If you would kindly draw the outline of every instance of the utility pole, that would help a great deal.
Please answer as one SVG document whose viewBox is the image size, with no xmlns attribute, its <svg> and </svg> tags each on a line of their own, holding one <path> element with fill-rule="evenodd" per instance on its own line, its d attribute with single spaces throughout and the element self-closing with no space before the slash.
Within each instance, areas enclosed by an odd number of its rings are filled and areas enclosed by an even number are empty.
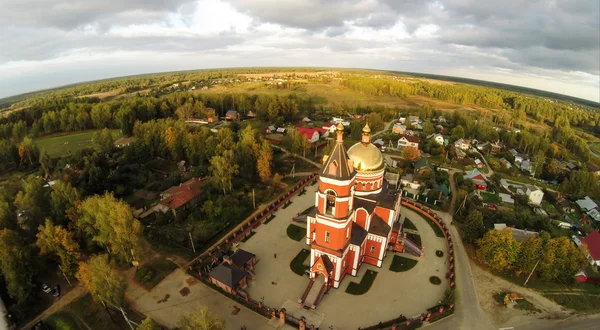
<svg viewBox="0 0 600 330">
<path fill-rule="evenodd" d="M 131 330 L 135 330 L 135 329 L 131 323 L 122 307 L 121 306 L 120 311 L 121 311 L 124 318 L 129 326 L 130 326 Z"/>
<path fill-rule="evenodd" d="M 538 260 L 531 272 L 527 278 L 524 284 L 525 287 L 527 283 L 528 282 L 531 276 L 535 270 L 540 261 L 541 260 Z"/>
<path fill-rule="evenodd" d="M 61 270 L 61 271 L 66 280 L 70 287 L 72 287 L 72 285 L 70 281 L 62 269 Z"/>
<path fill-rule="evenodd" d="M 253 188 L 252 192 L 253 200 L 253 208 L 256 209 L 255 198 L 255 191 Z"/>
<path fill-rule="evenodd" d="M 188 232 L 191 245 L 194 253 L 196 253 L 195 247 L 194 244 L 192 237 L 191 232 Z"/>
</svg>

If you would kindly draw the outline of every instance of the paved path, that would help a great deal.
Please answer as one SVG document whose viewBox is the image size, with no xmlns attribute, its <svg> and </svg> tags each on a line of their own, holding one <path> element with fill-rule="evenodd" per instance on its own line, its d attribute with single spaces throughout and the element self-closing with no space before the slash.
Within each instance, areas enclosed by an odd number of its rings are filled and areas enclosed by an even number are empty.
<svg viewBox="0 0 600 330">
<path fill-rule="evenodd" d="M 298 154 L 294 154 L 295 156 L 296 157 L 301 159 L 317 167 L 317 168 L 321 168 L 322 165 L 316 162 L 309 159 Z M 284 148 L 276 145 L 272 144 L 273 147 L 278 149 L 284 152 L 285 153 L 292 154 L 291 152 Z"/>
<path fill-rule="evenodd" d="M 249 329 L 269 329 L 266 318 L 257 314 L 236 302 L 227 298 L 221 294 L 193 278 L 180 269 L 176 270 L 149 292 L 141 292 L 136 288 L 128 287 L 126 294 L 131 307 L 140 312 L 151 317 L 159 323 L 170 328 L 175 328 L 180 317 L 197 309 L 199 305 L 208 306 L 211 312 L 221 317 L 226 323 L 226 329 L 239 329 L 244 325 Z"/>
<path fill-rule="evenodd" d="M 483 176 L 487 179 L 491 178 L 491 177 L 494 173 L 493 169 L 490 167 L 485 157 L 480 151 L 475 148 L 473 149 L 480 155 L 488 170 L 488 173 L 481 172 Z"/>
<path fill-rule="evenodd" d="M 67 293 L 62 296 L 56 301 L 48 308 L 40 314 L 34 319 L 20 329 L 29 329 L 38 322 L 42 320 L 51 315 L 57 311 L 62 309 L 74 301 L 82 297 L 88 293 L 88 292 L 83 285 L 76 285 Z"/>
<path fill-rule="evenodd" d="M 468 256 L 455 226 L 451 225 L 452 217 L 448 213 L 442 212 L 436 212 L 443 219 L 447 226 L 453 239 L 455 249 L 456 271 L 456 279 L 457 291 L 455 315 L 444 322 L 434 323 L 430 329 L 450 329 L 473 330 L 479 330 L 496 329 L 482 309 L 479 301 Z"/>
</svg>

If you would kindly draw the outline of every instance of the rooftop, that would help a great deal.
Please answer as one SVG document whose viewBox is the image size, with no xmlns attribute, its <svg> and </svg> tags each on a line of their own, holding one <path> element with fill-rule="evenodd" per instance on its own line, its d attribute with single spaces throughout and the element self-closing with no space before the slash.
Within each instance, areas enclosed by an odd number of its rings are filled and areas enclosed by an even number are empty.
<svg viewBox="0 0 600 330">
<path fill-rule="evenodd" d="M 232 266 L 225 262 L 219 265 L 212 270 L 209 274 L 209 276 L 226 285 L 231 288 L 234 288 L 249 274 L 245 271 Z"/>
<path fill-rule="evenodd" d="M 586 246 L 586 248 L 594 260 L 600 260 L 600 233 L 598 230 L 594 230 L 589 234 L 585 237 L 580 239 L 582 243 Z"/>
</svg>

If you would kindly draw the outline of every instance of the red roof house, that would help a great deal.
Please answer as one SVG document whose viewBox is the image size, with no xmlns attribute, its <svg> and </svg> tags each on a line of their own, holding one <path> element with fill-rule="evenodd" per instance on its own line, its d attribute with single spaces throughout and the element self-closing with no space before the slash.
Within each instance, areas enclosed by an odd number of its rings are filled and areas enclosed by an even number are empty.
<svg viewBox="0 0 600 330">
<path fill-rule="evenodd" d="M 480 172 L 476 169 L 475 169 L 471 171 L 466 171 L 464 176 L 462 177 L 465 179 L 471 179 L 476 190 L 485 191 L 487 188 L 487 183 L 485 178 L 481 172 Z"/>
<path fill-rule="evenodd" d="M 164 213 L 170 210 L 177 216 L 177 213 L 186 208 L 199 198 L 202 192 L 201 185 L 203 179 L 197 178 L 193 178 L 177 186 L 172 187 L 165 191 L 161 195 L 161 199 L 156 208 Z"/>
<path fill-rule="evenodd" d="M 596 266 L 600 266 L 600 233 L 598 230 L 594 230 L 589 234 L 585 237 L 580 239 L 580 240 L 588 253 L 588 259 L 591 265 Z"/>
<path fill-rule="evenodd" d="M 303 135 L 308 140 L 312 143 L 319 141 L 320 135 L 318 130 L 313 128 L 297 127 L 297 131 Z"/>
</svg>

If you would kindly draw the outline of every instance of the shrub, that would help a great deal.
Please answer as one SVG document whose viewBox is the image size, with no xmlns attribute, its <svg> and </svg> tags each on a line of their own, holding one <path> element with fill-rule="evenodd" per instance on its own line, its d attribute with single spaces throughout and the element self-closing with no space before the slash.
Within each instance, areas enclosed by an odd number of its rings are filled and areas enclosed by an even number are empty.
<svg viewBox="0 0 600 330">
<path fill-rule="evenodd" d="M 435 276 L 431 276 L 429 279 L 430 283 L 436 285 L 440 285 L 441 283 L 441 281 L 439 277 Z"/>
<path fill-rule="evenodd" d="M 150 267 L 146 266 L 143 266 L 137 270 L 135 274 L 135 280 L 140 283 L 147 283 L 151 281 L 155 274 L 155 270 Z"/>
<path fill-rule="evenodd" d="M 436 250 L 436 256 L 439 257 L 443 257 L 444 254 L 443 251 L 439 250 Z"/>
</svg>

